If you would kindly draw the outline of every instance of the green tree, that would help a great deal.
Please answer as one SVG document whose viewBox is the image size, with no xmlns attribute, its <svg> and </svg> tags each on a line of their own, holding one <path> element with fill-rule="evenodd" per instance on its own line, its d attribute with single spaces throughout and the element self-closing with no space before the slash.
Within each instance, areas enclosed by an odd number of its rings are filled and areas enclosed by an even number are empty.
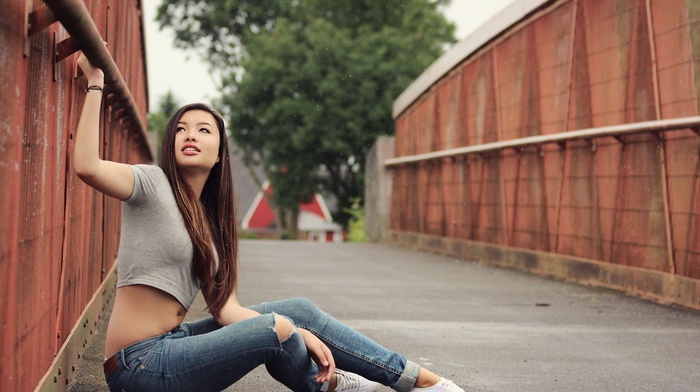
<svg viewBox="0 0 700 392">
<path fill-rule="evenodd" d="M 170 118 L 179 108 L 179 104 L 176 100 L 171 91 L 169 91 L 159 99 L 157 112 L 148 112 L 148 130 L 154 137 L 153 144 L 156 151 L 156 161 L 158 161 L 160 157 L 160 145 L 165 129 Z"/>
<path fill-rule="evenodd" d="M 437 8 L 447 0 L 388 0 L 380 2 L 365 0 L 295 0 L 266 2 L 270 7 L 263 7 L 259 1 L 229 0 L 167 0 L 159 9 L 159 22 L 176 30 L 177 43 L 182 46 L 204 48 L 212 67 L 224 66 L 222 108 L 230 119 L 232 133 L 247 162 L 262 164 L 271 181 L 277 206 L 295 213 L 299 203 L 321 189 L 330 192 L 338 198 L 340 215 L 335 218 L 345 225 L 350 216 L 346 211 L 363 192 L 363 166 L 366 153 L 378 135 L 393 134 L 394 123 L 391 114 L 393 100 L 441 53 L 445 43 L 453 41 L 454 26 L 447 21 Z"/>
</svg>

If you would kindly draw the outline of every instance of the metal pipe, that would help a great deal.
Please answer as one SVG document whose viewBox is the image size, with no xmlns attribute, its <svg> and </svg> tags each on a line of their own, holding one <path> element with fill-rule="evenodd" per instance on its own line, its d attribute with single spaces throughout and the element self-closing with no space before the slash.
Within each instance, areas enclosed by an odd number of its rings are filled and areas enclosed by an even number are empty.
<svg viewBox="0 0 700 392">
<path fill-rule="evenodd" d="M 534 136 L 470 146 L 444 150 L 429 153 L 406 156 L 388 159 L 383 162 L 387 167 L 457 156 L 497 151 L 509 148 L 520 148 L 551 143 L 557 143 L 561 144 L 575 140 L 590 139 L 604 137 L 614 137 L 618 138 L 627 135 L 651 132 L 659 132 L 682 129 L 695 129 L 700 128 L 700 116 L 695 116 L 666 120 L 658 120 L 578 130 L 547 135 Z"/>
<path fill-rule="evenodd" d="M 131 125 L 135 130 L 147 152 L 147 158 L 152 160 L 153 156 L 147 140 L 146 128 L 137 108 L 132 95 L 109 51 L 106 47 L 101 35 L 82 0 L 45 0 L 46 4 L 70 35 L 73 40 L 93 65 L 103 70 L 108 91 L 111 95 L 107 101 L 111 105 L 123 110 L 127 126 Z"/>
</svg>

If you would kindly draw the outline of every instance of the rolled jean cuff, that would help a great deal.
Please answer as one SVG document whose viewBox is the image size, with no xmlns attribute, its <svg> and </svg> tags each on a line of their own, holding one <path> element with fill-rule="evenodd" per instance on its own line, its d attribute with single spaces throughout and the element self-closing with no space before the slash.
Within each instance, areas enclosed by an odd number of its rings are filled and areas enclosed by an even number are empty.
<svg viewBox="0 0 700 392">
<path fill-rule="evenodd" d="M 392 388 L 398 392 L 409 392 L 413 389 L 419 374 L 420 367 L 417 363 L 407 360 L 404 370 L 396 384 Z"/>
</svg>

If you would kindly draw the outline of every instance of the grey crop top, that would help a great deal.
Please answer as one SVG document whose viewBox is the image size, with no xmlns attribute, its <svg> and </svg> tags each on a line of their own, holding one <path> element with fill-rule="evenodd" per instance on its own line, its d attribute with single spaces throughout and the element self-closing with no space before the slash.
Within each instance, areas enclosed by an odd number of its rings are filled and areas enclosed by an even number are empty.
<svg viewBox="0 0 700 392">
<path fill-rule="evenodd" d="M 134 189 L 131 197 L 122 203 L 122 220 L 121 237 L 118 255 L 118 278 L 117 287 L 139 284 L 155 287 L 173 296 L 188 310 L 200 288 L 199 280 L 192 275 L 192 264 L 193 246 L 168 180 L 161 168 L 153 165 L 132 165 L 131 168 L 134 175 Z"/>
</svg>

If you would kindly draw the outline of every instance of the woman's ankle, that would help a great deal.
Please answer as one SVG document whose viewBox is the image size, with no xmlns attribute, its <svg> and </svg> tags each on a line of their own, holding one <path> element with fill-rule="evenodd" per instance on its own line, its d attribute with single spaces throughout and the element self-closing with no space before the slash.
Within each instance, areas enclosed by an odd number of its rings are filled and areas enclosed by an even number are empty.
<svg viewBox="0 0 700 392">
<path fill-rule="evenodd" d="M 440 381 L 440 377 L 434 373 L 426 369 L 421 367 L 419 374 L 417 378 L 414 386 L 420 388 L 425 388 L 433 386 Z"/>
<path fill-rule="evenodd" d="M 337 386 L 337 376 L 334 372 L 333 375 L 332 373 L 328 382 L 328 387 L 327 391 L 329 392 L 333 392 Z"/>
</svg>

